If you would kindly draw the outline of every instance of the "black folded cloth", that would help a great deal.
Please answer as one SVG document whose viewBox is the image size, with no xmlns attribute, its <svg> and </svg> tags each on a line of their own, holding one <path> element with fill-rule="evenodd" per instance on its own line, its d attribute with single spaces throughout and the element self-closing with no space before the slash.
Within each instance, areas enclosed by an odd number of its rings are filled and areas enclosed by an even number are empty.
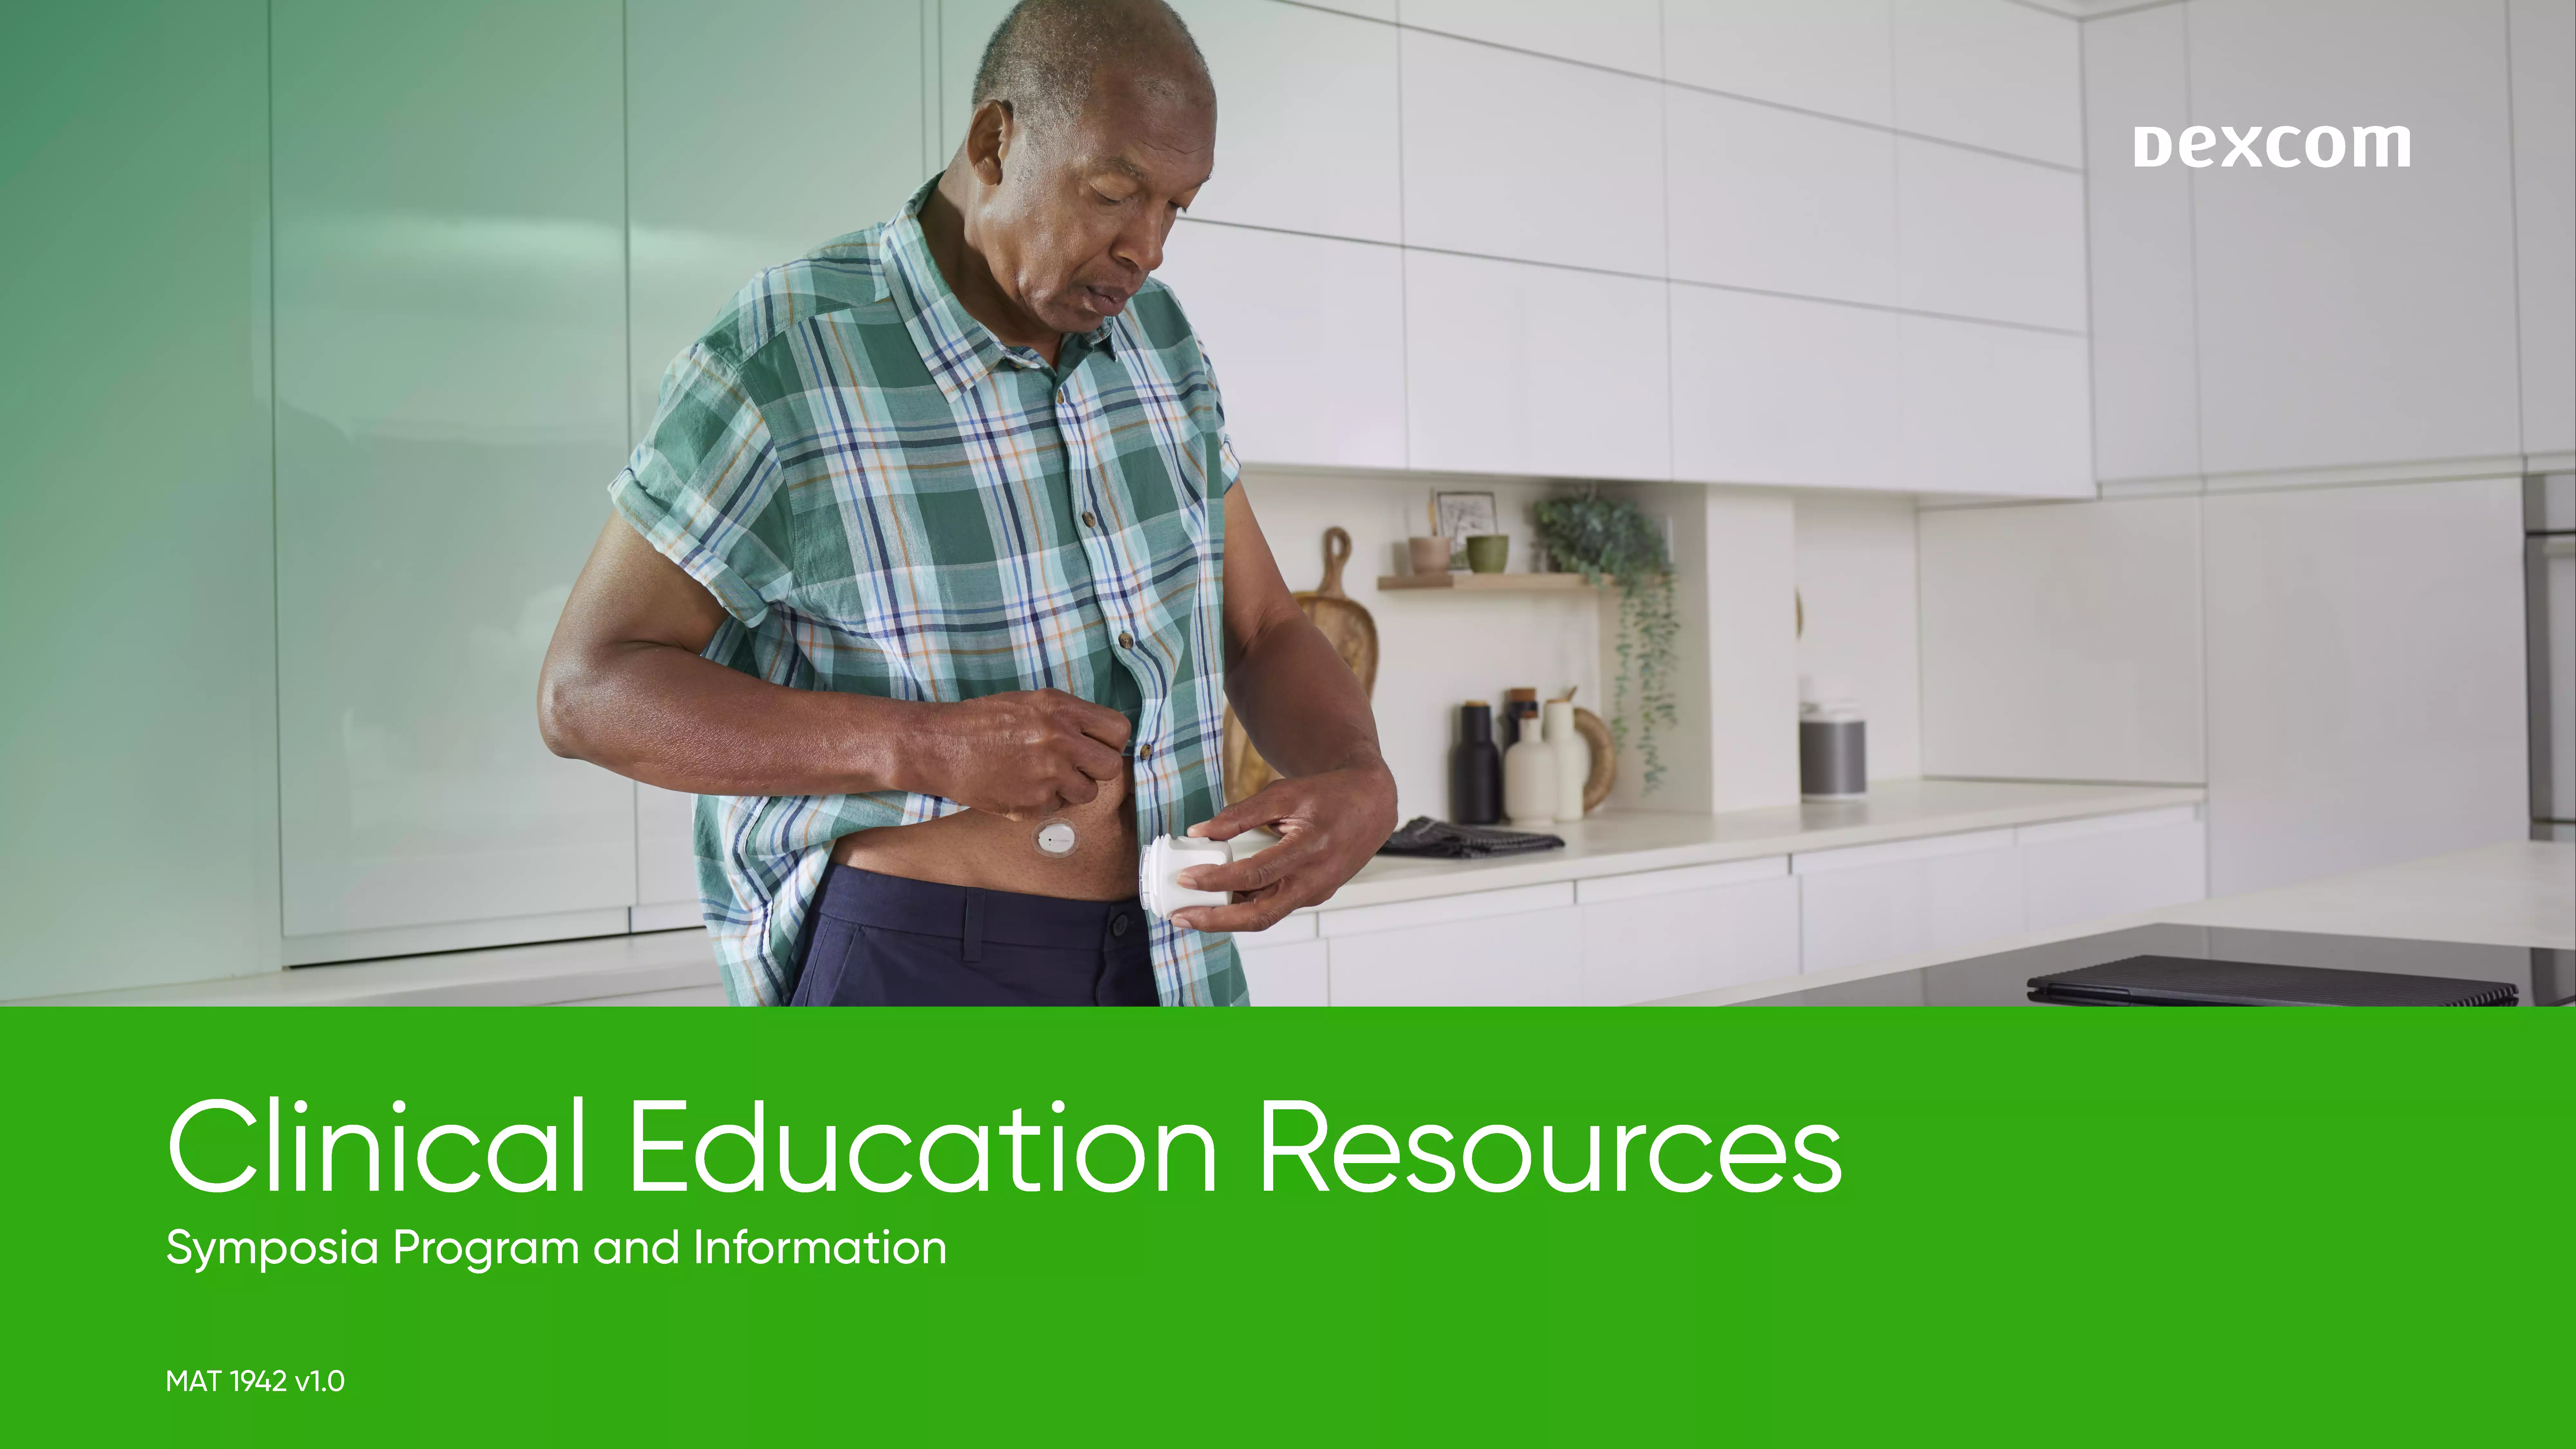
<svg viewBox="0 0 2576 1449">
<path fill-rule="evenodd" d="M 1566 843 L 1560 836 L 1456 824 L 1418 816 L 1396 830 L 1379 849 L 1378 854 L 1459 859 L 1474 859 L 1560 848 Z"/>
</svg>

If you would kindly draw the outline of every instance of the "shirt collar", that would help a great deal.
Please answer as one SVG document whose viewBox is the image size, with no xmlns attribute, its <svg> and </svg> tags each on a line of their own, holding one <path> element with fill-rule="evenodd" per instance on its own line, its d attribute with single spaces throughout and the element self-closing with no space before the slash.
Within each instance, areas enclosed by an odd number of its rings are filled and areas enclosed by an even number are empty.
<svg viewBox="0 0 2576 1449">
<path fill-rule="evenodd" d="M 878 272 L 878 297 L 894 302 L 930 374 L 945 395 L 952 396 L 975 385 L 1004 365 L 1046 370 L 1046 361 L 1032 348 L 1005 346 L 961 305 L 930 253 L 919 218 L 920 209 L 941 178 L 935 175 L 920 186 L 882 230 L 883 263 Z M 1121 318 L 1111 318 L 1088 334 L 1065 334 L 1068 351 L 1077 343 L 1087 350 L 1111 350 Z"/>
</svg>

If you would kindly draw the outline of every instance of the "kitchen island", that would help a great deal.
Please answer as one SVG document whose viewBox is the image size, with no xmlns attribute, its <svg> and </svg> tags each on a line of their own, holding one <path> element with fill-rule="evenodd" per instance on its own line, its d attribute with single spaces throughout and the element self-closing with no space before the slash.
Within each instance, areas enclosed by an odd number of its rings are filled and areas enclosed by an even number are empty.
<svg viewBox="0 0 2576 1449">
<path fill-rule="evenodd" d="M 1658 1003 L 1667 1005 L 1812 1004 L 1942 1004 L 1943 968 L 2156 924 L 2203 928 L 2223 944 L 2229 933 L 2297 933 L 2321 942 L 2326 938 L 2395 943 L 2441 942 L 2533 953 L 2576 952 L 2576 843 L 2504 842 L 2490 846 L 2268 890 L 2139 912 L 1955 948 L 1930 951 L 1835 970 L 1678 996 Z M 2410 970 L 2401 949 L 2373 969 Z M 2037 970 L 2061 969 L 2066 963 L 2038 963 Z M 2352 964 L 2321 957 L 2310 965 Z"/>
</svg>

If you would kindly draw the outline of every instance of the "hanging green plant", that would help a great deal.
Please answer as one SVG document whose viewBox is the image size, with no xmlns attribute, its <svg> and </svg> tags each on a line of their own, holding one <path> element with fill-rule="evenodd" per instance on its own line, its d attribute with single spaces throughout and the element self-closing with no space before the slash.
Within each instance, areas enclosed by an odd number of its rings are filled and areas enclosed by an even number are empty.
<svg viewBox="0 0 2576 1449">
<path fill-rule="evenodd" d="M 1546 499 L 1532 506 L 1536 534 L 1561 571 L 1582 573 L 1596 585 L 1607 578 L 1616 585 L 1619 599 L 1615 681 L 1610 722 L 1614 740 L 1623 751 L 1627 748 L 1632 717 L 1643 767 L 1643 789 L 1650 794 L 1660 785 L 1664 769 L 1657 746 L 1658 728 L 1675 724 L 1678 717 L 1673 685 L 1679 627 L 1674 582 L 1663 527 L 1631 501 L 1600 497 L 1597 488 L 1581 494 Z"/>
</svg>

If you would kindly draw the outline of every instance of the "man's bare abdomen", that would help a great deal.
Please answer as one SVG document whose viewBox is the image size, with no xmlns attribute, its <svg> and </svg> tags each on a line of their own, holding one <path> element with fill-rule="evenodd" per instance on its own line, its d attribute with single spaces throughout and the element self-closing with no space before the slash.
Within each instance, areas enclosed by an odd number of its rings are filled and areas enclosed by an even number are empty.
<svg viewBox="0 0 2576 1449">
<path fill-rule="evenodd" d="M 1138 846 L 1131 799 L 1132 767 L 1116 781 L 1104 782 L 1096 800 L 1046 816 L 1018 821 L 972 809 L 920 824 L 866 829 L 839 839 L 832 857 L 838 863 L 886 875 L 956 885 L 1080 900 L 1115 900 L 1135 895 Z M 1058 859 L 1041 851 L 1035 841 L 1039 827 L 1054 819 L 1072 825 L 1076 843 L 1071 853 Z"/>
</svg>

